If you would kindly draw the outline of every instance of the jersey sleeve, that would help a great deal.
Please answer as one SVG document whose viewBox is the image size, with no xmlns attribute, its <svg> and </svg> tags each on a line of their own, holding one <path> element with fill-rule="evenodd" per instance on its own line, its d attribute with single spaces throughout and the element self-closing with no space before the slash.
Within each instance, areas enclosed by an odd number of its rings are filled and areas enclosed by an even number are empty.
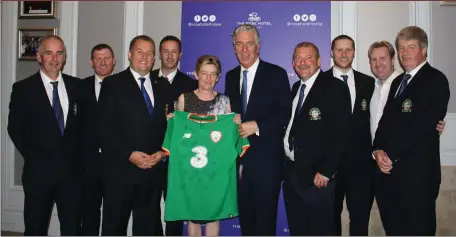
<svg viewBox="0 0 456 237">
<path fill-rule="evenodd" d="M 174 118 L 170 118 L 167 123 L 167 129 L 165 135 L 165 137 L 163 142 L 162 149 L 168 157 L 170 154 L 171 146 L 172 136 L 174 124 Z"/>
<path fill-rule="evenodd" d="M 239 135 L 237 143 L 237 149 L 239 156 L 239 157 L 243 157 L 245 153 L 250 146 L 249 142 L 247 138 L 243 138 Z"/>
</svg>

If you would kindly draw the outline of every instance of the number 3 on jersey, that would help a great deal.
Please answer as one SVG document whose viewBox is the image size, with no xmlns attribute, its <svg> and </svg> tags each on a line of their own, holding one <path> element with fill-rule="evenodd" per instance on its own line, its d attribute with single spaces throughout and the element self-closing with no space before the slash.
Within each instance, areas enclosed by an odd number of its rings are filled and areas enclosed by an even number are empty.
<svg viewBox="0 0 456 237">
<path fill-rule="evenodd" d="M 195 154 L 190 160 L 190 163 L 192 167 L 197 168 L 204 168 L 208 163 L 207 152 L 207 148 L 203 146 L 197 146 L 193 148 L 192 147 L 192 152 L 196 153 Z"/>
</svg>

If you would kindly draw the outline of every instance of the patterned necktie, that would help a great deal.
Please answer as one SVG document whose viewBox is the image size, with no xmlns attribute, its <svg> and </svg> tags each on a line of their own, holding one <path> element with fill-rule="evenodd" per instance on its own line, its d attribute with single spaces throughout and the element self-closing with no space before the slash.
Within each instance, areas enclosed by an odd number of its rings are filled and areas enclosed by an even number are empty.
<svg viewBox="0 0 456 237">
<path fill-rule="evenodd" d="M 58 81 L 51 82 L 51 83 L 53 87 L 52 98 L 52 105 L 59 127 L 62 136 L 64 132 L 64 117 L 63 112 L 60 101 L 58 91 Z"/>
<path fill-rule="evenodd" d="M 146 103 L 149 114 L 151 116 L 153 112 L 153 106 L 150 98 L 145 88 L 144 84 L 146 79 L 141 77 L 141 78 L 138 79 L 141 81 L 141 91 L 144 98 L 145 102 Z"/>
<path fill-rule="evenodd" d="M 403 78 L 400 85 L 399 91 L 396 97 L 397 97 L 401 96 L 404 91 L 406 88 L 408 84 L 408 80 L 412 77 L 411 76 L 410 74 L 406 74 Z"/>
<path fill-rule="evenodd" d="M 348 86 L 348 75 L 341 75 L 341 76 L 343 79 L 346 85 L 347 84 Z"/>
<path fill-rule="evenodd" d="M 293 151 L 294 147 L 293 140 L 293 126 L 298 117 L 300 113 L 301 107 L 302 109 L 302 105 L 304 98 L 304 93 L 306 86 L 305 84 L 301 84 L 299 95 L 298 103 L 297 103 L 294 115 L 293 121 L 291 126 L 291 130 L 288 138 L 289 148 L 290 151 Z"/>
<path fill-rule="evenodd" d="M 247 103 L 247 75 L 248 71 L 246 70 L 244 70 L 243 73 L 242 86 L 241 90 L 242 104 L 241 103 L 242 115 L 241 113 L 242 118 L 244 118 L 246 113 Z"/>
</svg>

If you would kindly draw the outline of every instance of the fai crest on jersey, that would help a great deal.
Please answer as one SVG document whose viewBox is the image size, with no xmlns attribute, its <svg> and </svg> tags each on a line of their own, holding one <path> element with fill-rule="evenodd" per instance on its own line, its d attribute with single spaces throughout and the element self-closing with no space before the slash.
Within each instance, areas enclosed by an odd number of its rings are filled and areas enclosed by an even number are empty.
<svg viewBox="0 0 456 237">
<path fill-rule="evenodd" d="M 402 112 L 412 112 L 412 106 L 413 104 L 411 100 L 409 99 L 407 99 L 403 102 L 402 107 Z"/>
<path fill-rule="evenodd" d="M 222 138 L 222 133 L 219 131 L 213 131 L 210 133 L 210 137 L 211 139 L 214 143 L 218 143 Z"/>
<path fill-rule="evenodd" d="M 362 99 L 361 104 L 361 111 L 366 111 L 367 109 L 367 100 L 366 99 Z"/>
<path fill-rule="evenodd" d="M 321 118 L 321 113 L 319 109 L 317 108 L 313 108 L 309 111 L 310 119 L 311 120 L 320 120 Z"/>
</svg>

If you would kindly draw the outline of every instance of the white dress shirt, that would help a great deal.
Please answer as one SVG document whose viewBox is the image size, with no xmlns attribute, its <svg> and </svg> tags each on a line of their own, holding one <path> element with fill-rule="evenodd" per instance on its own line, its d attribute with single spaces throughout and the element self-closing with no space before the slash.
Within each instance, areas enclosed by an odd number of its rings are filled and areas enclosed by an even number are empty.
<svg viewBox="0 0 456 237">
<path fill-rule="evenodd" d="M 301 80 L 300 81 L 301 83 L 297 93 L 293 100 L 292 107 L 292 114 L 289 122 L 287 127 L 285 136 L 283 140 L 284 144 L 285 153 L 290 160 L 294 161 L 294 151 L 290 151 L 289 148 L 288 140 L 290 133 L 295 114 L 296 107 L 298 106 L 299 94 L 300 87 L 304 85 L 305 83 L 306 87 L 304 91 L 304 98 L 302 103 L 304 103 L 306 98 L 310 91 L 314 83 L 320 72 L 320 70 L 318 70 L 315 74 L 306 81 L 305 82 Z"/>
<path fill-rule="evenodd" d="M 377 129 L 380 120 L 383 114 L 383 111 L 387 101 L 392 82 L 395 81 L 393 80 L 401 74 L 395 70 L 383 83 L 379 79 L 375 79 L 375 85 L 373 95 L 371 99 L 370 106 L 370 125 L 372 140 L 373 141 L 375 137 L 375 133 Z"/>
<path fill-rule="evenodd" d="M 55 81 L 58 81 L 58 86 L 57 86 L 60 103 L 63 112 L 64 118 L 64 126 L 66 126 L 66 124 L 68 113 L 69 105 L 69 101 L 64 81 L 63 82 L 62 74 L 60 71 L 59 74 L 56 80 Z M 51 107 L 52 106 L 53 94 L 53 86 L 50 82 L 54 82 L 54 80 L 52 80 L 41 70 L 40 69 L 40 73 L 42 81 L 46 91 L 46 93 L 50 102 Z"/>
<path fill-rule="evenodd" d="M 243 81 L 243 71 L 247 70 L 248 71 L 247 76 L 247 105 L 248 103 L 251 92 L 252 87 L 254 80 L 255 75 L 258 68 L 259 62 L 260 61 L 258 57 L 257 59 L 251 67 L 247 69 L 241 66 L 240 77 L 240 93 L 241 93 Z"/>
<path fill-rule="evenodd" d="M 95 76 L 95 89 L 96 99 L 98 102 L 99 95 L 100 93 L 102 80 L 100 78 L 96 73 Z"/>
<path fill-rule="evenodd" d="M 333 67 L 333 76 L 341 80 L 345 83 L 345 82 L 342 77 L 342 75 L 348 75 L 347 84 L 348 85 L 351 99 L 352 111 L 353 112 L 355 100 L 356 100 L 356 91 L 354 75 L 352 67 L 347 73 L 345 73 L 341 72 L 340 70 L 335 67 Z"/>
<path fill-rule="evenodd" d="M 139 78 L 145 78 L 144 86 L 148 94 L 153 106 L 154 106 L 154 98 L 151 81 L 150 78 L 150 73 L 146 74 L 145 76 L 141 76 L 130 67 L 131 72 L 135 79 L 140 89 L 141 89 L 141 80 L 140 82 Z"/>
<path fill-rule="evenodd" d="M 248 69 L 244 68 L 241 64 L 241 69 L 240 76 L 241 80 L 240 81 L 240 94 L 242 90 L 243 77 L 243 73 L 246 69 L 248 71 L 247 74 L 247 106 L 248 104 L 249 98 L 251 93 L 252 87 L 254 80 L 255 75 L 258 68 L 258 67 L 260 60 L 261 59 L 257 58 L 253 65 L 249 68 Z M 256 130 L 256 135 L 259 136 L 259 127 L 257 131 Z"/>
<path fill-rule="evenodd" d="M 175 76 L 176 76 L 177 72 L 177 68 L 166 76 L 164 76 L 164 75 L 161 68 L 160 67 L 158 76 L 161 77 L 166 77 L 171 85 L 173 81 Z"/>
</svg>

